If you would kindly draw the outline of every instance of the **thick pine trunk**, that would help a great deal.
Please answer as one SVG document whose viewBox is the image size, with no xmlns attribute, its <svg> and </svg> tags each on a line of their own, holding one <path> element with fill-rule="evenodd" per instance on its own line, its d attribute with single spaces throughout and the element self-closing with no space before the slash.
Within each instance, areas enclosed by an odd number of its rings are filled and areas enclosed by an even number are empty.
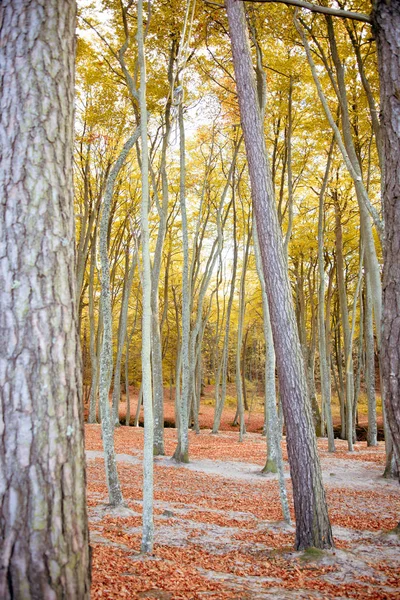
<svg viewBox="0 0 400 600">
<path fill-rule="evenodd" d="M 390 428 L 397 456 L 400 456 L 400 288 L 400 263 L 399 259 L 400 243 L 400 62 L 400 8 L 398 0 L 387 1 L 377 0 L 374 15 L 374 26 L 378 49 L 378 62 L 380 78 L 381 114 L 382 137 L 385 167 L 385 177 L 383 202 L 385 226 L 385 237 L 383 283 L 383 313 L 381 359 L 387 420 Z"/>
<path fill-rule="evenodd" d="M 80 357 L 77 317 L 73 203 L 73 122 L 75 1 L 3 0 L 0 4 L 0 162 L 0 489 L 0 599 L 89 598 L 90 576 L 86 504 Z"/>
<path fill-rule="evenodd" d="M 312 413 L 308 397 L 306 378 L 295 318 L 292 296 L 274 198 L 272 180 L 267 159 L 262 121 L 258 101 L 243 3 L 239 0 L 225 0 L 228 18 L 242 126 L 244 134 L 254 207 L 271 318 L 281 396 L 287 431 L 287 443 L 293 488 L 296 519 L 296 548 L 317 547 L 331 547 L 333 543 L 313 425 Z"/>
</svg>

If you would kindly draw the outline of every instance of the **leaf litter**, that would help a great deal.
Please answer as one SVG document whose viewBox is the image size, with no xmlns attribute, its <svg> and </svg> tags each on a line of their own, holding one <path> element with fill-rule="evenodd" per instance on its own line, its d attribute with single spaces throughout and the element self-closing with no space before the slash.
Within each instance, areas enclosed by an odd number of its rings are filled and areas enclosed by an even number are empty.
<svg viewBox="0 0 400 600">
<path fill-rule="evenodd" d="M 235 431 L 226 431 L 214 436 L 208 429 L 197 434 L 190 432 L 190 464 L 182 467 L 170 459 L 176 443 L 176 431 L 171 428 L 165 429 L 166 457 L 156 457 L 154 462 L 155 544 L 152 556 L 141 556 L 140 551 L 141 533 L 143 428 L 119 427 L 114 434 L 118 468 L 126 507 L 115 509 L 109 508 L 101 448 L 101 430 L 99 425 L 86 425 L 88 500 L 93 560 L 92 598 L 128 599 L 143 598 L 164 600 L 231 599 L 334 599 L 351 598 L 396 599 L 400 597 L 400 537 L 392 531 L 399 521 L 400 503 L 397 482 L 382 478 L 385 456 L 383 443 L 368 449 L 365 442 L 358 442 L 354 453 L 347 452 L 346 443 L 336 439 L 337 451 L 334 455 L 328 454 L 326 440 L 318 440 L 328 504 L 335 542 L 335 550 L 314 553 L 294 552 L 294 527 L 283 523 L 276 475 L 259 474 L 265 462 L 266 441 L 259 433 L 248 433 L 241 444 Z M 286 463 L 287 486 L 291 512 L 294 519 L 289 467 Z M 284 456 L 287 461 L 286 447 L 283 442 Z"/>
</svg>

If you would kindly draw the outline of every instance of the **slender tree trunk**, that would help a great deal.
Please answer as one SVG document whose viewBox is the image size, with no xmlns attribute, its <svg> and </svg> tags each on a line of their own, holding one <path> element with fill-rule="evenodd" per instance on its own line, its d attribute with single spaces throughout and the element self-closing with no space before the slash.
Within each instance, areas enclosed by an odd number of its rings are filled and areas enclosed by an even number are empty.
<svg viewBox="0 0 400 600">
<path fill-rule="evenodd" d="M 292 164 L 292 140 L 293 118 L 292 112 L 293 81 L 293 77 L 290 75 L 289 82 L 288 109 L 288 120 L 286 141 L 287 147 L 287 177 L 288 199 L 287 206 L 288 222 L 284 240 L 284 248 L 286 256 L 288 255 L 288 250 L 292 232 L 293 224 L 293 210 L 294 206 L 293 187 Z"/>
<path fill-rule="evenodd" d="M 98 380 L 98 357 L 96 351 L 95 326 L 94 303 L 94 278 L 96 255 L 96 230 L 92 240 L 89 280 L 89 322 L 91 371 L 91 386 L 89 406 L 89 412 L 88 423 L 97 423 L 97 418 L 96 412 L 97 406 Z"/>
<path fill-rule="evenodd" d="M 190 295 L 189 260 L 188 230 L 186 208 L 186 195 L 185 182 L 186 178 L 185 153 L 185 138 L 182 101 L 179 106 L 180 158 L 180 202 L 182 225 L 183 260 L 182 281 L 182 332 L 181 351 L 182 387 L 179 402 L 179 418 L 178 443 L 173 456 L 177 461 L 187 463 L 189 460 L 189 440 L 188 436 L 189 414 L 190 384 Z"/>
<path fill-rule="evenodd" d="M 128 335 L 126 335 L 125 350 L 125 382 L 126 404 L 126 412 L 125 425 L 128 426 L 130 425 L 130 418 L 131 414 L 130 405 L 129 377 L 129 352 L 130 340 Z"/>
<path fill-rule="evenodd" d="M 129 302 L 129 298 L 132 286 L 137 260 L 136 247 L 132 252 L 131 260 L 129 260 L 129 247 L 126 251 L 125 272 L 120 313 L 118 331 L 117 351 L 114 370 L 113 389 L 113 414 L 114 424 L 119 426 L 119 409 L 120 397 L 121 375 L 121 368 L 123 349 L 125 342 L 127 330 L 127 325 Z"/>
<path fill-rule="evenodd" d="M 218 402 L 216 402 L 212 432 L 212 433 L 217 434 L 219 429 L 226 397 L 227 382 L 228 362 L 229 340 L 231 314 L 234 297 L 235 287 L 236 282 L 237 262 L 238 253 L 236 231 L 237 224 L 235 194 L 235 186 L 233 186 L 232 191 L 233 221 L 233 262 L 230 288 L 225 325 L 225 330 L 222 354 L 222 386 L 221 395 Z"/>
<path fill-rule="evenodd" d="M 263 470 L 265 472 L 277 472 L 277 455 L 278 449 L 275 440 L 280 444 L 280 440 L 276 401 L 275 366 L 275 356 L 270 318 L 264 277 L 262 267 L 258 236 L 255 222 L 253 222 L 253 230 L 254 250 L 256 262 L 256 266 L 261 286 L 263 306 L 263 325 L 266 348 L 265 373 L 265 399 L 267 454 L 267 460 Z"/>
<path fill-rule="evenodd" d="M 139 427 L 140 415 L 142 405 L 143 401 L 143 390 L 142 383 L 139 388 L 138 396 L 138 400 L 136 410 L 134 422 L 134 427 Z"/>
<path fill-rule="evenodd" d="M 177 46 L 177 41 L 173 38 L 170 52 L 168 68 L 168 80 L 170 88 L 165 109 L 165 130 L 162 143 L 160 168 L 162 201 L 161 206 L 158 200 L 157 185 L 154 186 L 159 216 L 159 225 L 156 246 L 154 254 L 152 273 L 152 350 L 153 384 L 154 420 L 154 455 L 165 455 L 164 440 L 164 389 L 162 343 L 161 335 L 162 323 L 166 316 L 166 308 L 167 302 L 165 302 L 161 324 L 159 317 L 159 284 L 162 258 L 162 254 L 167 227 L 169 194 L 166 160 L 171 128 L 171 108 L 174 89 L 174 77 L 173 72 Z M 165 301 L 168 294 L 168 271 L 170 258 L 169 254 L 166 270 Z"/>
<path fill-rule="evenodd" d="M 108 242 L 111 206 L 115 181 L 126 159 L 129 152 L 139 137 L 140 131 L 138 128 L 127 141 L 124 146 L 110 173 L 103 198 L 99 240 L 100 248 L 101 274 L 101 304 L 103 327 L 103 338 L 100 357 L 100 384 L 99 389 L 101 412 L 102 438 L 105 457 L 105 468 L 110 505 L 122 505 L 123 499 L 117 471 L 114 447 L 114 427 L 109 402 L 109 393 L 112 375 L 113 360 L 112 339 L 112 311 L 110 281 L 110 268 L 108 254 Z"/>
<path fill-rule="evenodd" d="M 143 522 L 141 548 L 142 553 L 151 553 L 153 548 L 154 523 L 153 518 L 153 450 L 154 432 L 151 357 L 151 337 L 152 333 L 151 314 L 151 272 L 149 218 L 149 172 L 146 89 L 146 67 L 143 20 L 143 0 L 138 0 L 137 11 L 137 19 L 138 23 L 137 32 L 138 56 L 140 75 L 140 89 L 139 93 L 140 111 L 141 144 L 142 152 L 141 176 L 142 190 L 141 215 L 142 271 L 142 347 L 141 351 L 142 369 L 142 381 L 144 416 L 144 445 L 143 468 Z"/>
<path fill-rule="evenodd" d="M 252 194 L 271 318 L 277 362 L 280 391 L 285 418 L 289 459 L 291 467 L 296 523 L 296 548 L 317 547 L 331 547 L 333 542 L 322 480 L 322 476 L 314 431 L 303 360 L 298 335 L 292 299 L 292 293 L 287 271 L 280 229 L 275 206 L 272 180 L 267 159 L 262 120 L 258 105 L 257 95 L 243 3 L 239 0 L 225 0 L 228 18 L 242 126 L 244 134 Z"/>
<path fill-rule="evenodd" d="M 336 254 L 337 280 L 342 327 L 343 327 L 344 348 L 345 362 L 345 379 L 346 401 L 346 429 L 348 445 L 348 450 L 353 452 L 353 430 L 352 417 L 354 393 L 354 374 L 352 354 L 351 336 L 350 331 L 346 288 L 344 274 L 344 264 L 342 234 L 341 218 L 341 214 L 337 200 L 335 202 L 335 240 Z"/>
<path fill-rule="evenodd" d="M 373 327 L 373 318 L 372 313 L 373 309 L 369 278 L 367 273 L 366 277 L 365 294 L 365 370 L 368 405 L 368 433 L 367 440 L 368 446 L 377 446 L 377 428 L 376 405 L 375 378 L 375 355 Z"/>
<path fill-rule="evenodd" d="M 333 139 L 332 141 L 328 156 L 327 164 L 319 198 L 318 242 L 318 260 L 319 280 L 318 303 L 318 331 L 321 389 L 321 400 L 324 414 L 326 419 L 328 438 L 328 452 L 335 452 L 334 436 L 331 404 L 331 383 L 330 370 L 328 367 L 325 327 L 325 316 L 324 312 L 325 296 L 325 274 L 323 250 L 324 248 L 324 198 L 328 181 L 332 157 L 333 147 Z"/>
<path fill-rule="evenodd" d="M 276 402 L 275 369 L 275 357 L 268 303 L 262 266 L 256 223 L 253 221 L 253 237 L 257 271 L 260 281 L 263 305 L 263 323 L 266 348 L 265 379 L 266 434 L 267 442 L 267 458 L 266 463 L 262 471 L 264 473 L 272 472 L 274 473 L 278 472 L 280 496 L 282 510 L 285 522 L 291 523 L 285 480 L 283 459 L 281 445 L 281 427 L 279 426 Z"/>
<path fill-rule="evenodd" d="M 75 257 L 73 178 L 73 125 L 75 26 L 76 4 L 74 0 L 40 2 L 35 0 L 29 2 L 4 0 L 0 5 L 0 154 L 1 158 L 0 181 L 1 214 L 0 223 L 0 464 L 0 598 L 30 600 L 77 598 L 85 600 L 90 598 L 90 568 L 86 506 L 81 367 L 78 322 Z"/>
<path fill-rule="evenodd" d="M 244 402 L 242 382 L 241 371 L 241 353 L 243 342 L 243 328 L 245 309 L 245 283 L 251 236 L 251 230 L 248 231 L 247 240 L 243 249 L 243 258 L 242 271 L 240 280 L 239 297 L 239 313 L 237 339 L 236 364 L 236 381 L 237 409 L 240 426 L 239 439 L 242 440 L 245 433 L 244 410 Z"/>
</svg>

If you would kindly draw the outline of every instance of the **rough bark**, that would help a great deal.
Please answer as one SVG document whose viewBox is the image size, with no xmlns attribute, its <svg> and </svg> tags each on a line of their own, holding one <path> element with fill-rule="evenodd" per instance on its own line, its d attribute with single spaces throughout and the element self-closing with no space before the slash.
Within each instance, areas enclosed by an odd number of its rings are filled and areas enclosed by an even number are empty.
<svg viewBox="0 0 400 600">
<path fill-rule="evenodd" d="M 385 225 L 385 236 L 383 282 L 383 313 L 381 359 L 387 420 L 391 431 L 396 452 L 400 457 L 400 264 L 399 260 L 400 244 L 400 12 L 398 0 L 389 1 L 377 0 L 373 17 L 378 50 L 378 63 L 381 87 L 380 91 L 381 107 L 381 127 L 386 176 L 384 186 L 383 202 Z"/>
<path fill-rule="evenodd" d="M 286 423 L 288 452 L 291 471 L 296 519 L 296 548 L 300 549 L 312 546 L 323 548 L 333 546 L 332 533 L 328 515 L 310 405 L 307 390 L 306 378 L 292 300 L 292 295 L 274 199 L 272 180 L 267 158 L 262 121 L 259 107 L 243 4 L 240 0 L 225 0 L 227 10 L 242 127 L 244 134 L 253 201 L 269 305 L 282 403 Z"/>
<path fill-rule="evenodd" d="M 4 0 L 0 5 L 0 365 L 0 597 L 4 600 L 13 598 L 34 600 L 72 598 L 88 599 L 90 584 L 88 533 L 86 509 L 81 368 L 77 315 L 73 197 L 73 126 L 75 2 Z"/>
</svg>

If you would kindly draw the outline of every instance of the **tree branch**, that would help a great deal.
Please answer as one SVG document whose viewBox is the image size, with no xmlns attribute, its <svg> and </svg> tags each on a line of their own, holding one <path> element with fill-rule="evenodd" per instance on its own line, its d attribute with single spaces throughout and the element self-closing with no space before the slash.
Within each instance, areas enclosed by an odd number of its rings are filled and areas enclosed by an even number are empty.
<svg viewBox="0 0 400 600">
<path fill-rule="evenodd" d="M 268 3 L 275 2 L 306 9 L 318 13 L 327 14 L 338 17 L 346 18 L 371 24 L 372 20 L 370 16 L 361 13 L 357 13 L 339 9 L 332 8 L 314 4 L 303 0 L 244 0 L 242 1 Z"/>
</svg>

